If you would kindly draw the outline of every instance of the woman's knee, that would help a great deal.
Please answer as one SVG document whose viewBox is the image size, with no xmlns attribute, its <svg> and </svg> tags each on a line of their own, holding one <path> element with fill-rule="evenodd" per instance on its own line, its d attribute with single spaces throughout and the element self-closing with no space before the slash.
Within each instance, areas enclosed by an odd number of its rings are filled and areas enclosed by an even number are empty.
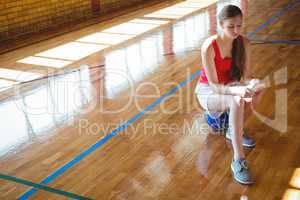
<svg viewBox="0 0 300 200">
<path fill-rule="evenodd" d="M 245 105 L 245 101 L 242 97 L 238 96 L 231 96 L 231 98 L 229 100 L 230 107 L 232 106 L 239 107 L 243 107 Z"/>
</svg>

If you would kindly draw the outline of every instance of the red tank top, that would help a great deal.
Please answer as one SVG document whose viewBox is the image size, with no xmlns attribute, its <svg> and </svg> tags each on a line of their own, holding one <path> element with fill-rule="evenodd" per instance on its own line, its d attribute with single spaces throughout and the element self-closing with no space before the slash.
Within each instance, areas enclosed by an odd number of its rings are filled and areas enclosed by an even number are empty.
<svg viewBox="0 0 300 200">
<path fill-rule="evenodd" d="M 215 39 L 212 41 L 212 45 L 215 53 L 215 58 L 214 58 L 217 76 L 220 84 L 226 84 L 230 82 L 231 81 L 229 77 L 229 72 L 231 68 L 232 63 L 232 59 L 230 58 L 222 58 L 221 55 L 219 47 Z M 200 77 L 199 82 L 204 83 L 208 83 L 207 77 L 205 72 L 205 68 L 203 67 L 202 66 L 202 71 Z"/>
</svg>

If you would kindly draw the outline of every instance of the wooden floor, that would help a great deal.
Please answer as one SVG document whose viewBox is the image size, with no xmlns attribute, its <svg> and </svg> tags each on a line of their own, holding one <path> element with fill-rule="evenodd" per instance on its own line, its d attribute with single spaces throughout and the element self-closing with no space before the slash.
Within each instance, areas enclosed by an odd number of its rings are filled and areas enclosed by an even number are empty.
<svg viewBox="0 0 300 200">
<path fill-rule="evenodd" d="M 244 33 L 251 33 L 253 64 L 253 72 L 259 77 L 269 81 L 271 87 L 266 92 L 260 105 L 255 109 L 255 113 L 245 120 L 245 129 L 257 142 L 257 146 L 251 150 L 245 150 L 256 183 L 251 186 L 244 186 L 237 183 L 232 179 L 230 168 L 232 156 L 231 146 L 222 135 L 216 134 L 207 129 L 203 121 L 203 113 L 193 93 L 198 76 L 193 76 L 199 72 L 201 65 L 199 48 L 206 37 L 217 32 L 216 13 L 225 2 L 192 0 L 179 5 L 180 1 L 164 3 L 128 15 L 95 25 L 0 55 L 0 84 L 16 84 L 16 87 L 0 87 L 0 173 L 40 184 L 47 176 L 50 181 L 47 186 L 93 199 L 138 200 L 166 199 L 175 200 L 193 200 L 240 199 L 259 200 L 280 199 L 289 200 L 300 199 L 300 99 L 299 95 L 300 81 L 299 59 L 300 55 L 299 43 L 286 42 L 300 39 L 300 1 L 248 0 L 232 1 L 241 7 L 246 15 Z M 27 185 L 0 179 L 0 199 L 16 199 L 32 188 Z M 56 193 L 38 190 L 29 199 L 67 199 L 67 197 Z M 3 76 L 1 68 L 33 73 L 29 74 L 21 73 Z M 274 20 L 263 27 L 262 25 L 275 16 Z M 135 19 L 128 25 L 116 26 Z M 172 6 L 166 10 L 156 11 Z M 81 160 L 78 156 L 86 156 Z M 63 166 L 66 170 L 60 171 Z"/>
</svg>

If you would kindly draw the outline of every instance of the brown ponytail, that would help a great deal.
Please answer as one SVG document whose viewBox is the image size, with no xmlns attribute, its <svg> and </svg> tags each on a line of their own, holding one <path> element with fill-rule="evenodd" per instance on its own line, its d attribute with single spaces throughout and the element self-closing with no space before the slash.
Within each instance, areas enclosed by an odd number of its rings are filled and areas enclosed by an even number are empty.
<svg viewBox="0 0 300 200">
<path fill-rule="evenodd" d="M 245 49 L 243 41 L 243 38 L 240 36 L 235 39 L 234 40 L 232 46 L 232 64 L 231 69 L 228 75 L 231 80 L 236 80 L 240 81 L 244 73 L 245 63 Z M 226 5 L 221 11 L 218 17 L 220 22 L 221 22 L 227 19 L 238 16 L 243 16 L 241 9 L 239 7 L 232 5 Z"/>
<path fill-rule="evenodd" d="M 245 59 L 245 49 L 243 41 L 243 38 L 239 36 L 238 38 L 234 39 L 232 47 L 232 64 L 231 69 L 229 73 L 229 78 L 232 80 L 236 80 L 240 81 L 244 73 Z"/>
</svg>

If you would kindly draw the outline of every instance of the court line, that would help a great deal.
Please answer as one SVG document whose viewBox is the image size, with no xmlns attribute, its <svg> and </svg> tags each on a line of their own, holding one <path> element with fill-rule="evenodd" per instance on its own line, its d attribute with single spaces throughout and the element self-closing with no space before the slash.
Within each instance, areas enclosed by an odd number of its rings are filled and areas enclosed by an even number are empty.
<svg viewBox="0 0 300 200">
<path fill-rule="evenodd" d="M 256 39 L 252 39 L 251 42 L 253 44 L 291 44 L 296 45 L 300 44 L 300 40 L 296 39 L 298 40 L 264 40 Z"/>
<path fill-rule="evenodd" d="M 22 179 L 15 177 L 7 175 L 0 173 L 0 179 L 7 180 L 7 181 L 11 181 L 25 185 L 40 189 L 48 192 L 53 193 L 60 195 L 65 196 L 69 198 L 80 200 L 91 200 L 91 198 L 84 197 L 73 193 L 64 191 L 49 187 L 49 186 L 39 184 Z"/>
<path fill-rule="evenodd" d="M 250 40 L 255 34 L 263 29 L 273 22 L 285 13 L 290 10 L 294 9 L 300 2 L 300 0 L 296 0 L 295 2 L 292 2 L 287 5 L 282 9 L 278 12 L 266 22 L 259 27 L 254 31 L 247 34 L 247 36 L 248 36 Z"/>
<path fill-rule="evenodd" d="M 138 119 L 148 111 L 155 107 L 160 102 L 165 98 L 169 96 L 178 90 L 178 87 L 175 87 L 159 98 L 153 103 L 146 108 L 146 109 L 141 112 L 137 114 L 125 123 L 121 125 L 117 128 L 115 129 L 106 136 L 97 142 L 89 148 L 80 154 L 63 166 L 54 172 L 49 176 L 42 181 L 41 184 L 47 184 L 55 179 L 67 170 L 76 164 L 91 153 L 101 146 L 110 139 L 126 128 L 132 123 Z M 271 23 L 276 19 L 283 15 L 283 13 L 287 11 L 289 9 L 295 8 L 295 6 L 291 6 L 295 2 L 291 2 L 293 3 L 290 3 L 286 6 L 273 17 L 259 27 L 254 31 L 248 34 L 247 33 L 248 37 L 251 37 Z M 33 188 L 32 188 L 17 199 L 19 200 L 23 200 L 27 199 L 35 193 L 37 192 L 37 190 Z M 201 71 L 199 69 L 196 73 L 192 74 L 192 76 L 186 80 L 179 84 L 180 85 L 185 85 L 187 81 L 191 79 L 191 77 L 195 78 L 196 77 L 198 73 L 200 76 Z M 300 1 L 300 0 L 297 0 L 296 3 L 297 5 Z"/>
</svg>

